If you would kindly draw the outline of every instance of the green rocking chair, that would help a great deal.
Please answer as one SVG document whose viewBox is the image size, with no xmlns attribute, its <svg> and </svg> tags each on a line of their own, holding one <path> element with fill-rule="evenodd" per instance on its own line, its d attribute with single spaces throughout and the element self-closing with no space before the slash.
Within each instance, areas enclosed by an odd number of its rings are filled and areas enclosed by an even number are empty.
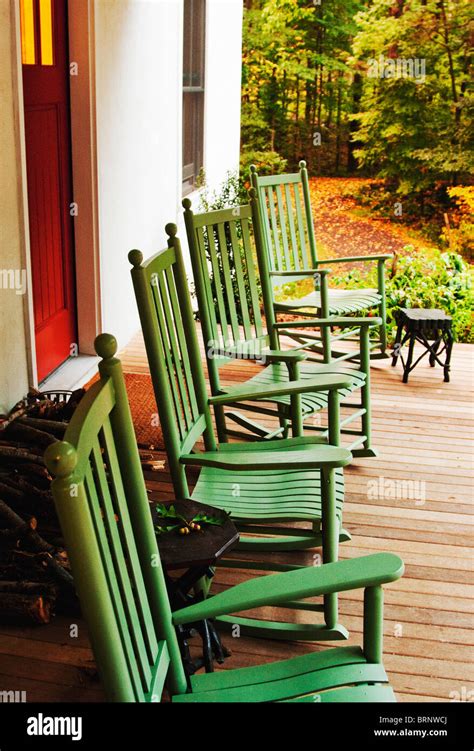
<svg viewBox="0 0 474 751">
<path fill-rule="evenodd" d="M 329 390 L 329 409 L 337 416 L 339 399 L 338 390 L 348 388 L 349 380 L 332 374 L 322 378 L 264 385 L 245 385 L 227 394 L 208 397 L 182 255 L 176 225 L 168 224 L 169 247 L 144 262 L 140 250 L 130 251 L 131 271 L 171 477 L 177 499 L 191 498 L 230 512 L 241 533 L 240 550 L 263 551 L 292 550 L 322 545 L 324 563 L 338 560 L 338 542 L 350 539 L 341 522 L 344 493 L 342 467 L 351 462 L 351 454 L 347 449 L 328 444 L 319 437 L 295 437 L 261 442 L 215 443 L 210 407 L 281 396 Z M 348 631 L 337 620 L 337 596 L 327 595 L 323 604 L 304 605 L 304 610 L 324 611 L 324 624 L 272 622 L 240 617 L 237 622 L 244 630 L 278 638 L 345 639 Z M 238 568 L 281 570 L 293 567 L 268 561 L 253 560 L 227 562 Z M 190 494 L 186 472 L 187 467 L 201 468 L 195 489 Z M 288 522 L 306 522 L 311 526 L 287 527 Z M 204 452 L 195 445 L 200 439 L 204 440 Z"/>
<path fill-rule="evenodd" d="M 250 166 L 250 177 L 258 204 L 263 237 L 263 246 L 266 252 L 265 269 L 260 271 L 269 275 L 271 301 L 275 314 L 282 313 L 304 318 L 316 317 L 320 322 L 309 320 L 298 323 L 278 324 L 282 331 L 301 346 L 322 357 L 324 361 L 357 359 L 360 355 L 357 351 L 340 352 L 333 349 L 333 342 L 354 340 L 354 333 L 349 323 L 351 315 L 370 310 L 375 311 L 380 319 L 377 339 L 370 343 L 370 359 L 387 358 L 385 278 L 385 262 L 393 256 L 389 254 L 319 259 L 312 215 L 308 175 L 305 161 L 300 161 L 300 171 L 296 173 L 268 176 L 259 176 L 254 165 Z M 327 277 L 329 271 L 323 266 L 346 262 L 377 263 L 377 289 L 329 289 Z M 304 297 L 287 300 L 278 300 L 278 291 L 282 285 L 314 276 L 315 290 Z M 320 334 L 301 330 L 312 326 L 321 328 Z M 332 326 L 343 332 L 332 335 Z"/>
<path fill-rule="evenodd" d="M 265 318 L 261 315 L 258 282 L 261 283 L 263 300 L 268 302 L 268 286 L 265 274 L 259 278 L 256 273 L 257 257 L 264 255 L 256 200 L 252 197 L 252 204 L 198 214 L 192 213 L 190 200 L 186 198 L 182 202 L 204 341 L 211 393 L 232 396 L 233 387 L 223 388 L 220 371 L 233 359 L 252 360 L 262 365 L 261 371 L 246 381 L 247 385 L 265 388 L 294 380 L 320 379 L 321 386 L 328 374 L 346 378 L 351 385 L 340 393 L 341 399 L 360 390 L 361 400 L 347 403 L 349 414 L 342 419 L 336 414 L 328 414 L 329 433 L 332 420 L 339 420 L 338 429 L 350 439 L 349 448 L 354 456 L 375 456 L 377 451 L 371 446 L 369 328 L 378 320 L 362 319 L 360 331 L 361 365 L 353 367 L 339 363 L 319 364 L 305 361 L 310 353 L 290 349 L 282 350 L 271 304 L 265 306 Z M 216 422 L 220 441 L 226 441 L 228 436 L 244 435 L 227 426 L 231 420 L 251 431 L 243 437 L 271 438 L 279 435 L 286 437 L 290 424 L 294 436 L 302 435 L 305 430 L 315 431 L 327 438 L 328 428 L 313 418 L 328 406 L 328 392 L 320 391 L 291 397 L 285 394 L 252 404 L 239 404 L 240 408 L 256 413 L 278 416 L 280 427 L 271 432 L 238 412 L 216 408 Z M 362 424 L 359 430 L 348 426 L 359 418 Z M 256 241 L 252 243 L 252 223 Z"/>
<path fill-rule="evenodd" d="M 45 462 L 53 477 L 52 490 L 78 593 L 105 693 L 110 702 L 160 702 L 165 689 L 173 702 L 259 702 L 278 701 L 331 702 L 389 702 L 395 700 L 382 663 L 383 615 L 383 585 L 396 580 L 403 574 L 403 562 L 395 555 L 383 553 L 249 580 L 181 610 L 171 610 L 136 443 L 120 363 L 114 356 L 117 342 L 106 333 L 96 339 L 96 351 L 103 359 L 99 366 L 101 377 L 89 390 L 76 410 L 63 440 L 50 445 L 45 454 Z M 314 652 L 271 664 L 186 676 L 175 627 L 204 619 L 267 605 L 276 605 L 288 599 L 326 595 L 364 587 L 364 647 L 346 647 Z"/>
</svg>

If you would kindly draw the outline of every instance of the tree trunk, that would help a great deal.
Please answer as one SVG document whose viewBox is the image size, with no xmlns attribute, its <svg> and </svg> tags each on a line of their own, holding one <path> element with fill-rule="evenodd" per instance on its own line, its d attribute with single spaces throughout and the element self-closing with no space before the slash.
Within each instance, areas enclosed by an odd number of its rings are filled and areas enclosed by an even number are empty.
<svg viewBox="0 0 474 751">
<path fill-rule="evenodd" d="M 296 78 L 296 91 L 295 114 L 295 120 L 293 140 L 293 159 L 295 163 L 298 159 L 299 145 L 299 120 L 300 98 L 300 80 L 298 75 Z"/>
<path fill-rule="evenodd" d="M 340 168 L 341 134 L 340 130 L 341 128 L 341 110 L 342 98 L 341 77 L 341 73 L 339 72 L 337 84 L 337 103 L 336 126 L 336 140 L 335 163 L 335 170 L 337 176 Z"/>
<path fill-rule="evenodd" d="M 448 65 L 450 78 L 452 97 L 455 107 L 455 122 L 456 128 L 452 138 L 454 138 L 453 143 L 456 142 L 457 129 L 459 125 L 461 114 L 457 89 L 452 52 L 450 46 L 450 41 L 449 28 L 444 1 L 445 0 L 439 0 L 439 4 L 441 12 L 441 16 L 443 28 L 443 33 L 448 59 Z"/>
<path fill-rule="evenodd" d="M 358 163 L 354 155 L 354 151 L 357 147 L 358 143 L 353 138 L 357 131 L 357 124 L 352 120 L 350 120 L 349 125 L 348 157 L 347 166 L 350 173 L 355 172 L 358 167 Z M 362 94 L 362 78 L 360 73 L 355 73 L 352 85 L 353 97 L 353 102 L 352 113 L 355 114 L 359 112 L 360 102 Z"/>
<path fill-rule="evenodd" d="M 328 131 L 332 123 L 333 110 L 334 100 L 332 78 L 332 72 L 329 70 L 327 78 L 327 87 L 329 94 L 328 105 L 328 109 L 326 119 L 326 127 Z"/>
</svg>

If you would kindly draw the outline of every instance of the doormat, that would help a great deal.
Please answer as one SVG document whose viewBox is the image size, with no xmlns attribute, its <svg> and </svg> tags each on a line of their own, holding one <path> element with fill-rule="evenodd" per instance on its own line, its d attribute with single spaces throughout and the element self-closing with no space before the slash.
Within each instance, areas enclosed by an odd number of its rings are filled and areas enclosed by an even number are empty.
<svg viewBox="0 0 474 751">
<path fill-rule="evenodd" d="M 137 441 L 140 446 L 152 446 L 157 450 L 164 450 L 164 441 L 161 428 L 158 423 L 159 421 L 151 377 L 145 374 L 124 373 L 124 377 Z M 85 385 L 86 390 L 100 378 L 98 374 Z"/>
</svg>

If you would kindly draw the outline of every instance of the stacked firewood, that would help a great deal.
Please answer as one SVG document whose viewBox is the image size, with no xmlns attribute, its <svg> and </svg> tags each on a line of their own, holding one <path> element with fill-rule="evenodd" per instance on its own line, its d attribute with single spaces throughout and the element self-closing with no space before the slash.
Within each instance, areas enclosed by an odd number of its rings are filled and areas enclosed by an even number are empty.
<svg viewBox="0 0 474 751">
<path fill-rule="evenodd" d="M 63 438 L 69 422 L 77 405 L 85 392 L 82 388 L 72 392 L 41 393 L 32 389 L 24 400 L 15 405 L 8 415 L 0 416 L 0 623 L 48 623 L 53 612 L 78 613 L 78 603 L 50 487 L 51 478 L 43 460 L 44 450 L 52 443 Z M 157 458 L 154 446 L 140 444 L 139 449 L 143 470 L 156 472 L 164 469 L 164 461 Z"/>
<path fill-rule="evenodd" d="M 71 393 L 43 394 L 33 390 L 5 416 L 0 416 L 0 623 L 48 623 L 53 612 L 77 612 L 77 600 L 50 488 L 51 478 L 43 460 L 43 454 L 47 446 L 63 437 L 69 421 L 84 391 L 81 389 Z"/>
</svg>

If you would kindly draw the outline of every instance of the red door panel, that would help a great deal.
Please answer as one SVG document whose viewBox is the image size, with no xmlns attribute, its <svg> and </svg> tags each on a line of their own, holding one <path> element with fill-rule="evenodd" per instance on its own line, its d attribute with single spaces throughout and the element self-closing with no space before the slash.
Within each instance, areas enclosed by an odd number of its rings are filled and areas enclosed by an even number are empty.
<svg viewBox="0 0 474 751">
<path fill-rule="evenodd" d="M 72 344 L 77 341 L 74 283 L 73 229 L 70 207 L 72 200 L 69 106 L 69 66 L 67 44 L 66 0 L 22 0 L 22 41 L 25 129 L 34 314 L 38 377 L 40 381 L 70 356 Z"/>
</svg>

